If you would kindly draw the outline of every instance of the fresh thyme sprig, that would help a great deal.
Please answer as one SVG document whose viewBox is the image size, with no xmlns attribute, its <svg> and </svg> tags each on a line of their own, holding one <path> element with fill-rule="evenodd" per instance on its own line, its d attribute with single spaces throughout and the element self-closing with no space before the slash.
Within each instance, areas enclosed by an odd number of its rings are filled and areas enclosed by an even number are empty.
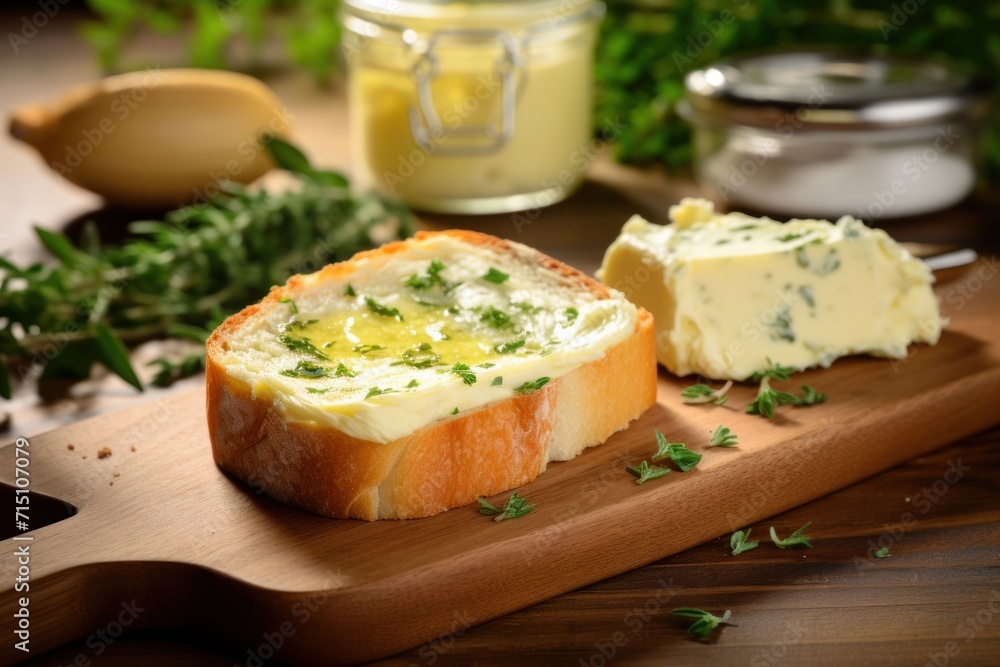
<svg viewBox="0 0 1000 667">
<path fill-rule="evenodd" d="M 720 389 L 716 390 L 705 384 L 698 384 L 692 385 L 684 389 L 681 393 L 685 403 L 694 404 L 713 403 L 717 405 L 723 405 L 728 399 L 728 392 L 734 383 L 730 380 L 725 383 Z"/>
<path fill-rule="evenodd" d="M 514 491 L 508 499 L 502 508 L 492 504 L 482 498 L 477 498 L 478 502 L 481 506 L 479 512 L 484 515 L 495 517 L 493 521 L 500 521 L 510 518 L 520 518 L 532 512 L 535 508 L 527 498 L 519 496 L 517 491 Z"/>
<path fill-rule="evenodd" d="M 727 428 L 720 424 L 713 434 L 707 445 L 709 447 L 724 447 L 726 448 L 738 446 L 738 437 L 735 433 L 731 433 L 731 429 Z"/>
<path fill-rule="evenodd" d="M 695 622 L 688 628 L 687 633 L 698 636 L 701 640 L 708 640 L 713 630 L 721 624 L 727 624 L 731 614 L 730 610 L 726 610 L 721 617 L 713 615 L 709 612 L 700 609 L 687 607 L 673 609 L 672 613 L 678 616 L 695 619 Z"/>
<path fill-rule="evenodd" d="M 658 430 L 654 430 L 654 435 L 657 443 L 658 451 L 651 457 L 654 462 L 661 460 L 665 458 L 669 458 L 677 465 L 681 472 L 686 472 L 697 465 L 702 458 L 702 455 L 688 449 L 684 443 L 670 443 L 662 433 Z"/>
<path fill-rule="evenodd" d="M 771 380 L 785 381 L 789 380 L 794 368 L 777 365 L 775 367 L 753 374 L 749 380 L 760 382 L 756 398 L 746 409 L 747 414 L 758 414 L 769 419 L 773 418 L 776 406 L 782 405 L 807 406 L 823 403 L 827 400 L 827 395 L 819 393 L 807 385 L 803 385 L 804 394 L 800 397 L 790 393 L 773 389 L 770 385 Z"/>
<path fill-rule="evenodd" d="M 641 485 L 647 481 L 665 476 L 672 471 L 668 468 L 649 464 L 646 460 L 642 460 L 638 465 L 625 467 L 627 471 L 636 477 L 636 484 Z"/>
<path fill-rule="evenodd" d="M 299 186 L 278 192 L 227 185 L 221 195 L 199 205 L 188 206 L 166 214 L 164 220 L 133 222 L 129 227 L 131 238 L 119 246 L 102 245 L 95 225 L 86 225 L 79 248 L 62 234 L 37 228 L 38 241 L 56 258 L 56 262 L 22 267 L 0 256 L 0 396 L 9 397 L 8 362 L 22 360 L 17 374 L 26 374 L 33 364 L 44 365 L 43 378 L 86 378 L 95 363 L 102 364 L 137 387 L 141 387 L 125 348 L 153 338 L 174 337 L 179 326 L 199 332 L 199 343 L 228 315 L 263 297 L 273 285 L 284 283 L 289 275 L 307 269 L 317 258 L 334 263 L 389 240 L 411 235 L 410 215 L 400 206 L 372 195 L 354 195 L 342 175 L 312 168 L 298 149 L 270 137 L 265 142 L 280 167 L 294 174 Z M 202 364 L 190 359 L 156 361 L 161 370 L 155 381 L 165 383 L 199 371 Z M 43 350 L 58 350 L 50 359 Z"/>
<path fill-rule="evenodd" d="M 773 526 L 770 527 L 770 536 L 775 545 L 782 549 L 790 547 L 797 548 L 809 548 L 813 547 L 810 536 L 804 534 L 804 532 L 812 523 L 808 522 L 785 538 L 779 539 Z"/>
<path fill-rule="evenodd" d="M 731 537 L 730 544 L 733 556 L 755 548 L 759 546 L 759 542 L 753 541 L 748 541 L 752 529 L 747 529 L 745 532 L 741 530 L 735 531 Z"/>
</svg>

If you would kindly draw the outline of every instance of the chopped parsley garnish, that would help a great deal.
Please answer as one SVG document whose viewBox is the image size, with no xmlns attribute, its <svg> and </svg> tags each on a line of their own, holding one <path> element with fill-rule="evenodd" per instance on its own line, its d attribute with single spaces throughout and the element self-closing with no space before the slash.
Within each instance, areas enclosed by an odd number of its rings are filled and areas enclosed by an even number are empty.
<svg viewBox="0 0 1000 667">
<path fill-rule="evenodd" d="M 356 377 L 357 373 L 348 368 L 345 364 L 339 362 L 337 368 L 334 374 L 335 377 L 349 377 L 351 378 Z"/>
<path fill-rule="evenodd" d="M 406 388 L 412 388 L 417 387 L 419 383 L 417 379 L 412 379 L 406 386 Z"/>
<path fill-rule="evenodd" d="M 753 541 L 748 541 L 751 533 L 751 529 L 747 529 L 745 533 L 741 530 L 735 531 L 731 537 L 730 544 L 733 557 L 741 553 L 755 548 L 759 546 L 759 542 Z"/>
<path fill-rule="evenodd" d="M 491 267 L 487 273 L 482 276 L 482 279 L 493 283 L 500 284 L 509 279 L 509 275 L 502 272 L 492 267 Z"/>
<path fill-rule="evenodd" d="M 397 390 L 389 388 L 381 389 L 376 386 L 371 388 L 366 394 L 365 399 L 384 394 L 395 392 Z"/>
<path fill-rule="evenodd" d="M 330 358 L 313 344 L 308 337 L 296 338 L 287 334 L 283 334 L 278 337 L 278 341 L 282 343 L 286 348 L 292 351 L 307 354 L 322 360 L 327 360 Z"/>
<path fill-rule="evenodd" d="M 882 559 L 886 558 L 890 556 L 889 547 L 882 547 L 875 552 L 874 556 L 877 558 Z"/>
<path fill-rule="evenodd" d="M 280 303 L 285 303 L 289 304 L 289 307 L 291 314 L 297 314 L 298 310 L 297 306 L 294 300 L 288 297 L 278 299 Z"/>
<path fill-rule="evenodd" d="M 516 491 L 511 494 L 502 508 L 492 504 L 482 498 L 477 499 L 480 506 L 480 513 L 487 516 L 493 516 L 495 521 L 499 521 L 510 518 L 519 518 L 528 514 L 533 511 L 534 507 L 526 498 L 520 497 Z"/>
<path fill-rule="evenodd" d="M 525 302 L 511 302 L 510 306 L 528 314 L 534 314 L 540 312 L 545 309 L 539 306 L 534 306 Z"/>
<path fill-rule="evenodd" d="M 641 485 L 647 481 L 665 476 L 672 471 L 668 468 L 649 464 L 646 460 L 642 460 L 638 465 L 625 467 L 627 471 L 636 477 L 636 484 Z"/>
<path fill-rule="evenodd" d="M 494 351 L 500 354 L 508 354 L 513 353 L 527 344 L 525 339 L 520 340 L 501 344 L 496 344 L 494 347 Z"/>
<path fill-rule="evenodd" d="M 368 354 L 368 353 L 385 349 L 385 347 L 380 345 L 374 344 L 361 344 L 354 346 L 353 351 L 360 354 Z"/>
<path fill-rule="evenodd" d="M 386 306 L 377 302 L 372 297 L 366 297 L 365 301 L 369 309 L 376 314 L 387 317 L 391 317 L 401 322 L 404 320 L 398 309 Z"/>
<path fill-rule="evenodd" d="M 483 311 L 479 321 L 487 322 L 492 328 L 499 329 L 503 329 L 513 327 L 513 322 L 508 314 L 492 306 L 490 306 Z"/>
<path fill-rule="evenodd" d="M 403 284 L 409 287 L 420 290 L 426 290 L 436 285 L 441 287 L 447 292 L 457 286 L 457 284 L 451 284 L 444 280 L 440 274 L 445 269 L 445 265 L 438 259 L 432 259 L 426 273 L 423 275 L 414 274 L 405 280 Z"/>
<path fill-rule="evenodd" d="M 786 538 L 780 540 L 773 526 L 770 527 L 770 536 L 775 545 L 782 549 L 790 547 L 797 548 L 812 548 L 811 538 L 803 533 L 812 523 L 808 522 Z"/>
<path fill-rule="evenodd" d="M 491 383 L 491 386 L 501 386 L 503 381 L 503 380 L 502 376 L 496 376 Z"/>
<path fill-rule="evenodd" d="M 476 383 L 477 379 L 476 374 L 472 372 L 470 366 L 460 362 L 456 362 L 450 371 L 459 376 L 466 385 L 472 385 Z"/>
<path fill-rule="evenodd" d="M 281 375 L 289 377 L 302 378 L 311 378 L 328 377 L 331 373 L 331 369 L 316 364 L 310 361 L 302 360 L 297 363 L 295 368 L 282 371 Z"/>
<path fill-rule="evenodd" d="M 490 362 L 485 362 L 476 365 L 477 367 L 487 369 L 491 368 L 495 366 L 495 364 Z"/>
<path fill-rule="evenodd" d="M 356 297 L 357 295 L 353 287 L 349 282 L 345 288 L 344 295 L 350 297 Z"/>
<path fill-rule="evenodd" d="M 552 379 L 548 377 L 541 377 L 533 381 L 526 382 L 513 390 L 516 392 L 522 394 L 529 394 L 542 388 Z"/>
<path fill-rule="evenodd" d="M 456 406 L 451 414 L 454 415 L 455 415 L 459 414 L 459 410 L 457 406 Z"/>
<path fill-rule="evenodd" d="M 307 392 L 315 394 L 324 394 L 331 390 L 328 388 L 322 388 L 322 389 L 314 387 L 307 387 Z"/>
<path fill-rule="evenodd" d="M 416 346 L 404 351 L 401 356 L 401 360 L 390 364 L 391 366 L 402 365 L 423 369 L 429 368 L 439 363 L 441 358 L 439 354 L 434 353 L 430 344 L 426 342 L 422 342 Z"/>
<path fill-rule="evenodd" d="M 567 307 L 564 312 L 566 317 L 569 322 L 575 321 L 579 315 L 579 311 L 573 307 Z"/>
</svg>

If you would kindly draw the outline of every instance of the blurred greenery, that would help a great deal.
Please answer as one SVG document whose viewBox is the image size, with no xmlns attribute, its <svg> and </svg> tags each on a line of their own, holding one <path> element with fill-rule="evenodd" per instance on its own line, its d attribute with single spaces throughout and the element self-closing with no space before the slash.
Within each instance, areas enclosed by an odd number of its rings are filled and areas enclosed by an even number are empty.
<svg viewBox="0 0 1000 667">
<path fill-rule="evenodd" d="M 619 117 L 628 128 L 619 136 L 618 158 L 626 162 L 662 164 L 669 168 L 683 167 L 691 160 L 690 129 L 676 115 L 676 102 L 683 97 L 683 76 L 690 71 L 727 55 L 781 46 L 831 46 L 868 49 L 877 53 L 893 53 L 946 58 L 969 71 L 1000 84 L 1000 1 L 956 0 L 934 3 L 918 0 L 607 0 L 608 12 L 601 28 L 596 70 L 596 120 Z M 226 67 L 231 46 L 242 43 L 253 55 L 271 35 L 282 41 L 289 61 L 313 74 L 320 83 L 328 81 L 337 61 L 336 50 L 340 35 L 335 0 L 87 0 L 97 17 L 82 27 L 106 71 L 121 69 L 128 41 L 142 26 L 164 34 L 178 33 L 187 20 L 194 28 L 187 34 L 188 64 L 201 67 Z M 1000 116 L 993 116 L 982 145 L 989 177 L 1000 178 Z"/>
</svg>

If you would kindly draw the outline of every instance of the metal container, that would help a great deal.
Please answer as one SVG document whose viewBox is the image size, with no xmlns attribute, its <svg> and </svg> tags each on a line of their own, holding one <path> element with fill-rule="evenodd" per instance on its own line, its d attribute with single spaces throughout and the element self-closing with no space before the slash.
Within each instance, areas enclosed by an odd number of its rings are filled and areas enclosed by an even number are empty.
<svg viewBox="0 0 1000 667">
<path fill-rule="evenodd" d="M 423 210 L 462 213 L 490 213 L 530 209 L 552 204 L 568 196 L 583 179 L 586 166 L 578 156 L 588 148 L 591 136 L 592 61 L 596 27 L 604 5 L 593 0 L 482 0 L 470 2 L 446 2 L 430 0 L 345 0 L 342 6 L 343 46 L 349 69 L 350 122 L 355 170 L 363 182 Z"/>
<path fill-rule="evenodd" d="M 940 64 L 915 59 L 823 52 L 784 52 L 733 59 L 690 73 L 686 78 L 687 98 L 678 111 L 695 126 L 695 170 L 700 183 L 730 207 L 791 216 L 837 217 L 846 214 L 869 220 L 916 215 L 945 208 L 965 198 L 975 186 L 976 135 L 989 108 L 989 89 L 984 83 Z"/>
</svg>

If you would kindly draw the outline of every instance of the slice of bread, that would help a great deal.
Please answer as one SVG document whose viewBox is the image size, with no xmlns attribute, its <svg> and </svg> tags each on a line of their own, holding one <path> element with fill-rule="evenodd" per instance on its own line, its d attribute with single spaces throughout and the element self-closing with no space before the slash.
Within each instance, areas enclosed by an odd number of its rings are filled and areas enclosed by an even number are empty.
<svg viewBox="0 0 1000 667">
<path fill-rule="evenodd" d="M 652 318 L 618 292 L 531 248 L 472 231 L 420 232 L 413 239 L 389 244 L 311 274 L 294 276 L 262 300 L 227 319 L 207 342 L 207 412 L 214 457 L 218 465 L 271 497 L 326 516 L 369 520 L 425 517 L 518 487 L 534 479 L 550 461 L 570 459 L 628 425 L 656 402 L 656 363 Z"/>
</svg>

